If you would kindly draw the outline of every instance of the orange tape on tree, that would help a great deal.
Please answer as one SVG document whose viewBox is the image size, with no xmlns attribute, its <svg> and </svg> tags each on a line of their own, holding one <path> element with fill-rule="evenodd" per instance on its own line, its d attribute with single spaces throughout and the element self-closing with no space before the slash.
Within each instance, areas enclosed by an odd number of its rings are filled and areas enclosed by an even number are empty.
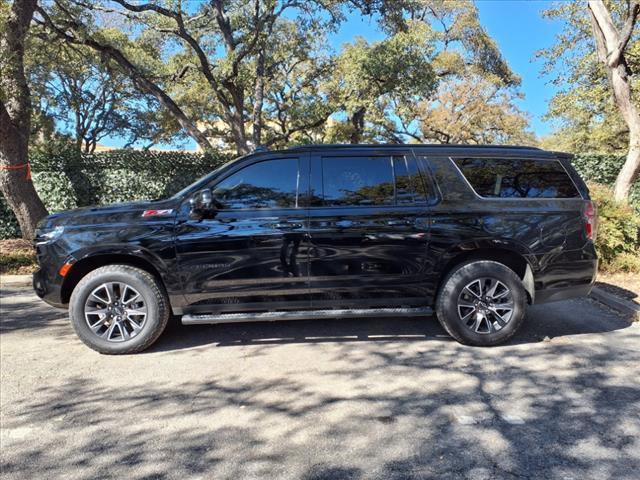
<svg viewBox="0 0 640 480">
<path fill-rule="evenodd" d="M 16 170 L 26 168 L 26 180 L 31 180 L 31 173 L 30 164 L 28 161 L 27 163 L 18 165 L 0 165 L 0 170 Z"/>
</svg>

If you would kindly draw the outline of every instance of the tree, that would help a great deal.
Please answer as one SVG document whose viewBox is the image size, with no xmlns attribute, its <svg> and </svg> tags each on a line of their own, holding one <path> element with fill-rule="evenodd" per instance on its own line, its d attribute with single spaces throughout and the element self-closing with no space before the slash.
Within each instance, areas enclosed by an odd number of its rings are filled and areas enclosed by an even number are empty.
<svg viewBox="0 0 640 480">
<path fill-rule="evenodd" d="M 546 60 L 543 72 L 552 76 L 552 82 L 560 88 L 551 101 L 547 117 L 559 121 L 559 128 L 542 143 L 551 148 L 583 153 L 588 152 L 627 154 L 627 159 L 617 178 L 614 189 L 616 198 L 627 198 L 630 187 L 638 174 L 639 137 L 636 131 L 638 122 L 638 77 L 631 74 L 640 68 L 640 38 L 634 28 L 638 13 L 638 2 L 564 2 L 544 11 L 547 18 L 563 20 L 565 26 L 551 48 L 538 51 L 538 56 Z M 604 36 L 604 29 L 608 32 L 609 40 Z"/>
<path fill-rule="evenodd" d="M 120 69 L 142 91 L 155 97 L 204 151 L 211 148 L 213 139 L 221 146 L 230 145 L 241 155 L 260 145 L 281 146 L 290 142 L 327 141 L 405 141 L 414 136 L 410 130 L 418 125 L 418 111 L 425 112 L 426 105 L 437 105 L 438 83 L 452 85 L 468 76 L 489 79 L 499 87 L 494 98 L 514 100 L 518 93 L 504 91 L 519 84 L 495 44 L 480 24 L 476 7 L 471 2 L 443 2 L 432 0 L 306 0 L 217 0 L 189 3 L 177 1 L 137 3 L 124 0 L 52 0 L 52 6 L 39 9 L 38 21 L 69 44 L 89 46 Z M 327 48 L 326 38 L 341 22 L 345 5 L 377 18 L 387 37 L 373 44 L 359 38 L 336 55 Z M 519 112 L 509 103 L 510 119 Z M 526 118 L 521 122 L 504 122 L 510 126 L 526 124 Z M 157 54 L 150 54 L 146 44 L 152 44 Z M 120 28 L 111 28 L 119 20 Z"/>
<path fill-rule="evenodd" d="M 517 91 L 521 81 L 511 70 L 496 44 L 481 25 L 477 9 L 472 2 L 444 2 L 432 0 L 399 0 L 391 2 L 383 0 L 365 0 L 361 8 L 378 14 L 381 28 L 394 37 L 421 29 L 425 32 L 419 38 L 427 44 L 429 68 L 422 66 L 415 72 L 417 77 L 422 69 L 425 78 L 433 75 L 438 87 L 429 91 L 417 89 L 417 97 L 394 98 L 388 108 L 389 114 L 377 118 L 371 132 L 376 138 L 394 142 L 410 141 L 445 143 L 535 143 L 535 138 L 528 130 L 529 119 L 514 103 L 523 96 Z"/>
<path fill-rule="evenodd" d="M 159 103 L 169 111 L 176 121 L 205 151 L 212 150 L 212 146 L 206 136 L 197 128 L 196 124 L 167 93 L 160 83 L 148 70 L 148 65 L 161 64 L 158 57 L 153 58 L 149 53 L 142 37 L 143 42 L 133 42 L 128 39 L 121 30 L 109 28 L 98 29 L 88 18 L 93 17 L 94 13 L 86 14 L 86 9 L 93 10 L 93 5 L 70 1 L 54 0 L 52 12 L 48 12 L 40 6 L 36 7 L 38 15 L 36 22 L 40 25 L 45 27 L 60 40 L 72 45 L 84 45 L 96 51 L 104 60 L 108 60 L 119 66 L 122 72 L 129 77 L 137 89 L 156 98 Z M 129 58 L 136 58 L 138 64 Z"/>
<path fill-rule="evenodd" d="M 329 94 L 345 113 L 347 117 L 347 124 L 341 130 L 350 143 L 360 143 L 363 138 L 367 121 L 375 123 L 386 123 L 393 111 L 392 105 L 404 105 L 417 103 L 419 99 L 427 97 L 435 89 L 436 81 L 431 62 L 433 36 L 427 24 L 415 22 L 405 31 L 401 31 L 379 42 L 369 43 L 364 38 L 357 38 L 354 43 L 345 45 L 341 54 L 336 61 L 336 67 L 328 88 Z"/>
<path fill-rule="evenodd" d="M 590 11 L 598 58 L 606 67 L 613 92 L 614 101 L 629 129 L 629 146 L 627 158 L 617 177 L 614 187 L 614 195 L 617 200 L 622 200 L 628 197 L 631 186 L 640 172 L 640 115 L 632 97 L 631 83 L 629 78 L 632 74 L 627 63 L 625 56 L 640 10 L 640 3 L 636 0 L 627 3 L 627 12 L 621 19 L 621 28 L 616 27 L 611 14 L 602 0 L 589 0 L 588 5 Z"/>
<path fill-rule="evenodd" d="M 536 140 L 534 135 L 528 131 L 528 117 L 515 105 L 514 100 L 517 96 L 508 89 L 503 88 L 500 82 L 490 78 L 490 76 L 472 75 L 462 79 L 450 79 L 442 82 L 436 95 L 429 101 L 420 102 L 417 109 L 419 129 L 421 133 L 420 141 L 440 143 L 485 144 L 535 144 Z"/>
<path fill-rule="evenodd" d="M 211 145 L 205 134 L 197 128 L 194 118 L 202 118 L 189 113 L 191 104 L 176 101 L 182 96 L 187 102 L 193 102 L 193 86 L 198 85 L 198 99 L 209 99 L 208 109 L 212 117 L 204 122 L 217 128 L 221 123 L 240 154 L 247 153 L 256 142 L 262 144 L 265 121 L 262 116 L 266 96 L 264 88 L 268 80 L 268 51 L 279 23 L 286 18 L 292 21 L 301 31 L 320 30 L 335 23 L 339 16 L 333 1 L 259 0 L 214 1 L 183 5 L 180 1 L 163 3 L 153 2 L 139 4 L 123 0 L 103 1 L 90 3 L 79 0 L 54 0 L 54 8 L 38 10 L 44 24 L 66 42 L 86 45 L 106 56 L 119 65 L 122 71 L 131 77 L 139 88 L 155 96 L 176 118 L 182 126 L 206 151 Z M 169 79 L 164 71 L 139 62 L 130 52 L 137 36 L 154 36 L 172 40 L 162 55 L 168 59 L 164 66 L 172 65 L 178 73 Z M 88 18 L 95 17 L 96 12 L 124 17 L 132 26 L 133 36 L 119 39 L 119 45 L 104 34 L 104 25 L 92 25 Z M 328 21 L 322 18 L 328 13 Z"/>
<path fill-rule="evenodd" d="M 125 148 L 134 144 L 142 144 L 147 147 L 162 141 L 172 141 L 179 126 L 173 122 L 167 122 L 159 112 L 158 102 L 151 96 L 141 93 L 132 85 L 131 81 L 108 61 L 104 62 L 90 49 L 58 42 L 45 32 L 32 28 L 27 46 L 26 69 L 32 91 L 33 103 L 41 114 L 51 117 L 55 121 L 57 133 L 71 136 L 78 152 L 92 153 L 100 140 L 108 136 L 116 135 L 126 141 Z"/>
<path fill-rule="evenodd" d="M 9 6 L 3 1 L 0 5 L 3 19 L 0 30 L 0 190 L 16 216 L 24 238 L 32 238 L 38 221 L 47 215 L 47 211 L 37 194 L 29 175 L 28 155 L 31 115 L 31 101 L 29 88 L 24 69 L 24 50 L 25 40 L 36 6 L 36 0 L 16 0 Z"/>
</svg>

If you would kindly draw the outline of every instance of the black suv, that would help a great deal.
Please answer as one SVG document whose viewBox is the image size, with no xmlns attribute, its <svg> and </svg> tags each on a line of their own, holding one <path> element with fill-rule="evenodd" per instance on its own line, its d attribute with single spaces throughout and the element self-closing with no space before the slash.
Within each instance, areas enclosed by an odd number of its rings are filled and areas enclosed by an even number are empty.
<svg viewBox="0 0 640 480">
<path fill-rule="evenodd" d="M 588 294 L 596 277 L 597 261 L 593 240 L 596 215 L 585 185 L 564 154 L 523 147 L 408 145 L 321 145 L 250 154 L 221 167 L 167 200 L 86 208 L 50 215 L 39 224 L 35 241 L 40 269 L 34 276 L 34 288 L 39 296 L 54 306 L 69 307 L 72 325 L 83 342 L 99 352 L 115 354 L 142 351 L 160 336 L 171 314 L 182 316 L 182 324 L 340 317 L 367 317 L 435 314 L 448 333 L 461 343 L 492 346 L 511 338 L 523 321 L 527 305 Z"/>
</svg>

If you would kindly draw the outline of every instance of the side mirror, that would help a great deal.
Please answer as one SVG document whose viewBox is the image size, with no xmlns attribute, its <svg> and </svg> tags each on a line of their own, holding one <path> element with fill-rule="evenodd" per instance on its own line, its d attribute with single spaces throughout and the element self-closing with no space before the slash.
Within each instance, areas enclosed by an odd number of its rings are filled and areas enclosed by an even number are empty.
<svg viewBox="0 0 640 480">
<path fill-rule="evenodd" d="M 210 189 L 203 189 L 194 194 L 190 201 L 192 213 L 198 216 L 205 217 L 209 216 L 216 211 L 214 204 L 212 193 Z"/>
</svg>

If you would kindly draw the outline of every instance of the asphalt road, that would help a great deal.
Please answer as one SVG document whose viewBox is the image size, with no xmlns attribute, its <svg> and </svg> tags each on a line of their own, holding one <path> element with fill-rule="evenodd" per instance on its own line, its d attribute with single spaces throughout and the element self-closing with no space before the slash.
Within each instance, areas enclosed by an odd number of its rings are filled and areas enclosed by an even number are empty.
<svg viewBox="0 0 640 480">
<path fill-rule="evenodd" d="M 587 299 L 531 308 L 524 330 L 507 346 L 481 349 L 464 347 L 449 339 L 433 319 L 381 319 L 183 327 L 173 324 L 149 353 L 122 357 L 101 356 L 85 347 L 74 335 L 64 313 L 37 300 L 28 289 L 5 288 L 1 294 L 0 358 L 1 460 L 3 479 L 150 479 L 154 478 L 201 479 L 403 479 L 420 478 L 640 479 L 640 324 L 633 324 Z"/>
</svg>

